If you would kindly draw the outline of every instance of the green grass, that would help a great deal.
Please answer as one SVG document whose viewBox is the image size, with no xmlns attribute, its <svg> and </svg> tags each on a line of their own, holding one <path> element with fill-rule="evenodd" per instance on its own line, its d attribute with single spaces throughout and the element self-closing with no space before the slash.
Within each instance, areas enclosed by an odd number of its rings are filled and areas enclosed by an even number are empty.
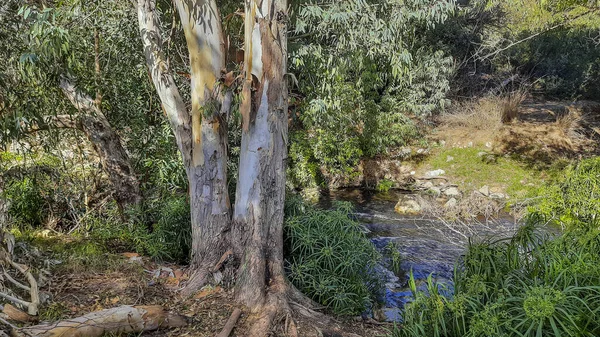
<svg viewBox="0 0 600 337">
<path fill-rule="evenodd" d="M 496 155 L 493 160 L 484 160 L 493 158 L 489 156 L 479 156 L 479 152 L 489 152 L 484 148 L 475 147 L 471 148 L 458 148 L 440 149 L 436 151 L 422 163 L 422 171 L 438 169 L 443 169 L 447 178 L 453 183 L 457 184 L 461 190 L 467 192 L 479 189 L 485 185 L 502 190 L 514 200 L 536 195 L 539 188 L 544 182 L 545 173 L 531 169 L 515 159 Z M 453 161 L 447 162 L 448 156 L 454 157 Z"/>
<path fill-rule="evenodd" d="M 130 263 L 118 253 L 122 250 L 106 245 L 104 242 L 84 237 L 80 235 L 48 235 L 47 231 L 33 230 L 21 230 L 14 228 L 10 231 L 15 237 L 17 241 L 22 241 L 40 250 L 42 256 L 61 262 L 54 267 L 56 272 L 61 273 L 96 272 L 109 272 L 126 270 L 133 273 L 143 271 L 139 265 Z"/>
</svg>

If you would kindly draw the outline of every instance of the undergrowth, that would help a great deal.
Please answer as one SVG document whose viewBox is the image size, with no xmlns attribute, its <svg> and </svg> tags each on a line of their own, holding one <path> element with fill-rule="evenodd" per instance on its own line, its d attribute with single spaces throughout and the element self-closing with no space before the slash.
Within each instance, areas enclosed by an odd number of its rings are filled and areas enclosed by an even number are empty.
<svg viewBox="0 0 600 337">
<path fill-rule="evenodd" d="M 549 185 L 542 190 L 543 197 L 540 202 L 531 208 L 530 212 L 535 213 L 544 218 L 545 221 L 557 224 L 567 229 L 598 229 L 600 226 L 600 157 L 595 157 L 590 159 L 584 160 L 575 165 L 568 166 L 564 171 L 564 180 L 556 184 Z"/>
<path fill-rule="evenodd" d="M 361 225 L 351 216 L 352 209 L 349 203 L 337 203 L 332 210 L 320 210 L 307 205 L 293 197 L 286 208 L 287 218 L 284 226 L 286 254 L 286 265 L 290 281 L 305 294 L 337 314 L 344 315 L 354 315 L 362 313 L 377 300 L 381 286 L 374 272 L 375 267 L 381 257 L 373 245 L 363 232 Z"/>
</svg>

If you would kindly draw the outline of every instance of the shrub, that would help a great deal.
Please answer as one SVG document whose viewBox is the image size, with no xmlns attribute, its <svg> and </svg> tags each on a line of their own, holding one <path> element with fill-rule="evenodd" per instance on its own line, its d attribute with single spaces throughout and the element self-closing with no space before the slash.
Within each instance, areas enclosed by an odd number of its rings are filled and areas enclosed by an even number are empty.
<svg viewBox="0 0 600 337">
<path fill-rule="evenodd" d="M 287 180 L 288 184 L 291 184 L 290 188 L 312 188 L 317 187 L 323 184 L 323 178 L 320 171 L 320 167 L 318 161 L 314 158 L 314 154 L 306 132 L 297 131 L 290 134 L 289 163 L 287 170 Z"/>
<path fill-rule="evenodd" d="M 189 204 L 184 196 L 172 195 L 162 199 L 152 200 L 138 209 L 132 209 L 128 211 L 128 220 L 124 223 L 116 207 L 103 210 L 101 214 L 97 213 L 89 215 L 86 219 L 85 225 L 80 229 L 80 234 L 87 235 L 104 246 L 123 251 L 135 251 L 141 254 L 160 260 L 179 262 L 186 262 L 189 257 L 191 245 L 191 229 Z"/>
<path fill-rule="evenodd" d="M 23 179 L 11 181 L 4 191 L 3 197 L 11 201 L 9 205 L 8 214 L 14 225 L 20 228 L 27 228 L 38 227 L 42 225 L 44 221 L 44 217 L 46 206 L 40 187 L 36 182 L 38 179 L 28 177 L 24 177 Z"/>
<path fill-rule="evenodd" d="M 55 230 L 72 226 L 75 219 L 85 211 L 83 207 L 85 196 L 91 189 L 84 179 L 77 170 L 65 171 L 60 158 L 51 154 L 31 154 L 26 157 L 16 155 L 8 152 L 0 153 L 0 183 L 4 182 L 4 186 L 0 186 L 0 198 L 8 200 L 8 208 L 9 224 L 20 229 L 33 229 L 45 226 Z"/>
<path fill-rule="evenodd" d="M 542 192 L 543 199 L 531 208 L 530 212 L 534 213 L 544 218 L 545 221 L 558 224 L 567 229 L 598 229 L 600 226 L 600 156 L 580 161 L 577 165 L 572 165 L 566 168 L 563 180 L 556 184 L 551 185 L 545 188 Z"/>
<path fill-rule="evenodd" d="M 363 312 L 378 298 L 380 288 L 374 269 L 380 257 L 374 246 L 363 232 L 360 224 L 351 217 L 352 207 L 347 203 L 339 203 L 331 210 L 318 210 L 292 198 L 292 204 L 286 208 L 288 216 L 285 222 L 286 265 L 291 282 L 306 295 L 340 315 L 354 315 Z"/>
<path fill-rule="evenodd" d="M 377 183 L 376 189 L 377 191 L 386 193 L 387 192 L 394 186 L 394 181 L 386 179 L 383 179 Z"/>
<path fill-rule="evenodd" d="M 395 147 L 404 145 L 420 136 L 413 120 L 427 117 L 444 109 L 450 103 L 445 94 L 450 90 L 449 82 L 454 70 L 453 60 L 427 40 L 427 32 L 445 21 L 456 7 L 454 1 L 421 0 L 417 1 L 379 1 L 328 0 L 313 2 L 298 2 L 292 6 L 297 14 L 293 17 L 295 30 L 298 41 L 290 51 L 290 70 L 298 75 L 298 89 L 303 99 L 297 110 L 299 119 L 310 154 L 302 151 L 302 160 L 308 160 L 306 179 L 314 175 L 313 168 L 322 168 L 328 175 L 345 176 L 352 175 L 363 156 L 370 157 L 387 154 Z M 339 32 L 354 32 L 346 36 L 339 36 Z M 301 152 L 296 149 L 291 149 L 296 155 Z"/>
</svg>

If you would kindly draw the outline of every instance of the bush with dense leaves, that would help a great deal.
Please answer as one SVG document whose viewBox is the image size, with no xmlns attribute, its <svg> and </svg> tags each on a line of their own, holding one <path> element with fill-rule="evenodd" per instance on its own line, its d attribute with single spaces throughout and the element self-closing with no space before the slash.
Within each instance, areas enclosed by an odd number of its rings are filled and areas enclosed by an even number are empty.
<svg viewBox="0 0 600 337">
<path fill-rule="evenodd" d="M 547 222 L 557 224 L 568 229 L 600 229 L 600 157 L 586 159 L 570 166 L 565 169 L 563 179 L 558 183 L 545 187 L 541 193 L 542 199 L 538 203 L 531 207 L 530 212 L 534 213 L 541 217 Z"/>
<path fill-rule="evenodd" d="M 298 90 L 303 98 L 297 108 L 300 133 L 295 136 L 304 140 L 295 146 L 291 160 L 291 179 L 304 187 L 319 184 L 316 179 L 309 180 L 302 169 L 316 165 L 328 174 L 346 176 L 352 174 L 361 158 L 385 154 L 395 147 L 402 146 L 420 136 L 413 119 L 433 114 L 448 105 L 446 94 L 449 89 L 449 79 L 454 70 L 452 59 L 426 41 L 426 32 L 444 21 L 454 9 L 454 1 L 411 0 L 407 1 L 327 1 L 300 3 L 295 9 L 295 32 L 290 38 L 290 67 L 298 81 Z M 353 32 L 344 35 L 338 32 Z"/>
<path fill-rule="evenodd" d="M 380 257 L 374 246 L 365 235 L 361 225 L 351 217 L 352 207 L 346 203 L 339 203 L 331 210 L 319 210 L 294 199 L 289 201 L 286 210 L 288 215 L 284 226 L 285 236 L 286 264 L 290 281 L 305 294 L 337 314 L 346 315 L 353 315 L 362 313 L 377 300 L 380 287 L 374 269 Z"/>
</svg>

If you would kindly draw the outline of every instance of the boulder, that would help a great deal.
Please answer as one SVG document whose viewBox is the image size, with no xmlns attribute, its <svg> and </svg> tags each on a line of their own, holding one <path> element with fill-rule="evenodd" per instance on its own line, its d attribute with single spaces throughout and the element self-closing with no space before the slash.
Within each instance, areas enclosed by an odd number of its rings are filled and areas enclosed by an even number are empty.
<svg viewBox="0 0 600 337">
<path fill-rule="evenodd" d="M 441 189 L 438 187 L 433 186 L 428 189 L 428 193 L 432 195 L 437 197 L 441 195 Z"/>
<path fill-rule="evenodd" d="M 460 197 L 461 195 L 461 193 L 457 187 L 449 187 L 444 190 L 444 195 L 446 195 L 448 197 Z"/>
<path fill-rule="evenodd" d="M 400 214 L 407 215 L 413 215 L 421 213 L 422 208 L 418 201 L 416 200 L 416 196 L 412 195 L 404 195 L 406 196 L 401 196 L 399 200 L 395 206 L 395 211 Z"/>
<path fill-rule="evenodd" d="M 486 197 L 490 195 L 490 189 L 488 185 L 485 185 L 478 190 L 482 195 L 486 196 Z"/>
</svg>

